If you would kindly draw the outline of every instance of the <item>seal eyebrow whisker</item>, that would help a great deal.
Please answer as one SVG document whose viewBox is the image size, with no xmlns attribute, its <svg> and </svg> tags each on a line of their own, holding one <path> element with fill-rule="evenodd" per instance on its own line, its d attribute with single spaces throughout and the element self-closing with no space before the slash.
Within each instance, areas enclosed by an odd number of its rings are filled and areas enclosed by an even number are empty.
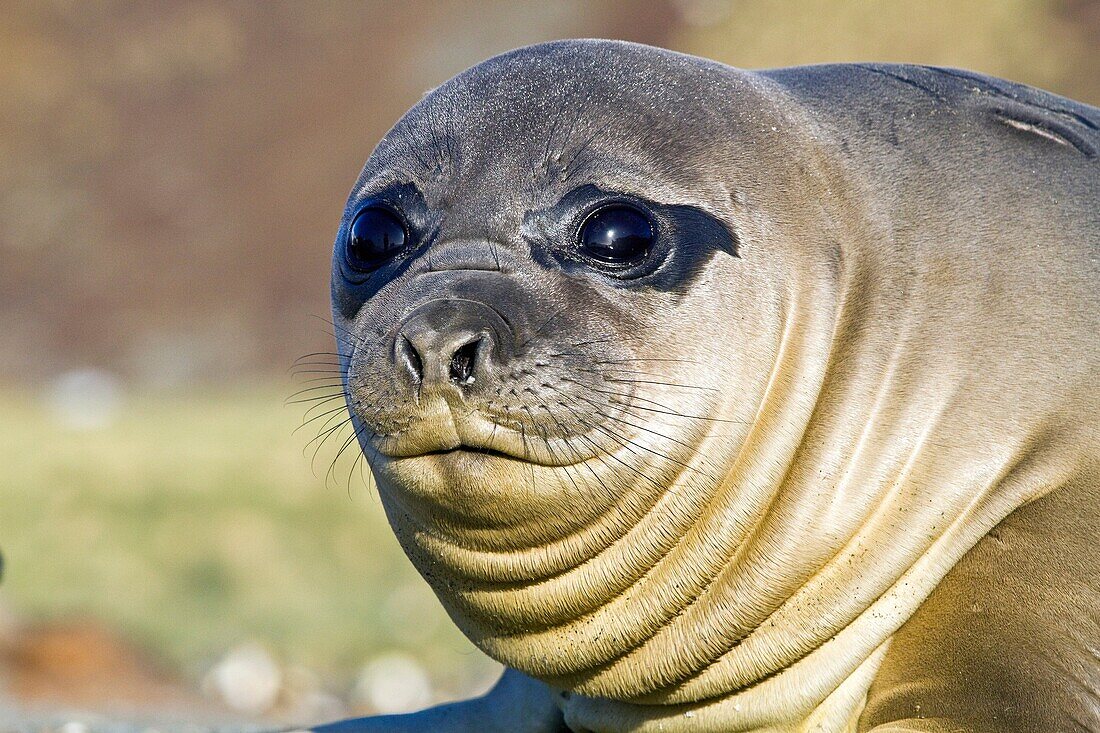
<svg viewBox="0 0 1100 733">
<path fill-rule="evenodd" d="M 552 119 L 545 142 L 541 164 L 544 172 L 549 173 L 550 166 L 549 166 L 553 144 L 553 140 L 565 108 L 559 105 Z"/>
<path fill-rule="evenodd" d="M 418 147 L 414 142 L 411 136 L 411 131 L 406 128 L 397 131 L 398 139 L 411 156 L 418 162 L 421 167 L 422 172 L 431 172 L 431 165 L 425 160 L 419 152 Z"/>
<path fill-rule="evenodd" d="M 486 228 L 482 233 L 482 237 L 488 244 L 489 248 L 494 260 L 496 272 L 503 272 L 503 270 L 500 263 L 499 256 L 494 239 Z"/>
<path fill-rule="evenodd" d="M 610 131 L 613 121 L 609 118 L 597 132 L 588 136 L 584 141 L 573 153 L 570 159 L 563 167 L 563 171 L 562 182 L 568 182 L 576 173 L 579 169 L 579 165 L 574 169 L 574 165 L 583 153 L 585 153 L 596 140 L 604 136 Z"/>
<path fill-rule="evenodd" d="M 583 104 L 577 105 L 573 108 L 573 112 L 568 128 L 565 133 L 561 138 L 561 142 L 556 148 L 553 155 L 555 162 L 560 164 L 565 154 L 565 149 L 572 141 L 577 125 L 581 118 L 581 110 L 586 107 L 591 98 L 591 94 L 587 94 Z M 558 175 L 561 182 L 566 180 L 567 164 L 564 166 L 559 166 Z M 546 158 L 548 162 L 551 157 L 548 151 Z"/>
<path fill-rule="evenodd" d="M 429 119 L 433 128 L 432 137 L 439 153 L 441 169 L 445 167 L 450 169 L 452 173 L 458 170 L 459 162 L 458 157 L 453 147 L 454 135 L 449 125 L 452 121 L 449 116 L 444 116 L 443 125 L 439 124 L 438 120 L 434 115 L 434 108 L 429 107 Z M 443 139 L 443 144 L 439 145 L 439 138 Z"/>
</svg>

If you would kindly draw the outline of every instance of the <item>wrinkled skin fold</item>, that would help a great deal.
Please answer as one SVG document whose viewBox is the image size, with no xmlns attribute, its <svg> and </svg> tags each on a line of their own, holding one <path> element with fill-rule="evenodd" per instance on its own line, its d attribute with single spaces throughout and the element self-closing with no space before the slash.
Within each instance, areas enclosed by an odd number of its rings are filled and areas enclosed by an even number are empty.
<svg viewBox="0 0 1100 733">
<path fill-rule="evenodd" d="M 407 553 L 465 635 L 510 670 L 486 697 L 409 716 L 349 721 L 319 731 L 427 730 L 636 731 L 1057 730 L 1100 727 L 1098 528 L 1100 524 L 1100 111 L 1047 93 L 966 72 L 905 66 L 847 65 L 746 72 L 671 52 L 617 42 L 567 41 L 526 48 L 484 62 L 431 92 L 381 140 L 353 189 L 337 239 L 331 293 L 348 407 L 392 527 Z M 593 212 L 615 204 L 647 215 L 656 235 L 644 259 L 612 268 L 587 256 L 576 235 Z M 344 251 L 353 220 L 370 205 L 399 212 L 409 233 L 406 248 L 367 272 L 349 267 Z"/>
</svg>

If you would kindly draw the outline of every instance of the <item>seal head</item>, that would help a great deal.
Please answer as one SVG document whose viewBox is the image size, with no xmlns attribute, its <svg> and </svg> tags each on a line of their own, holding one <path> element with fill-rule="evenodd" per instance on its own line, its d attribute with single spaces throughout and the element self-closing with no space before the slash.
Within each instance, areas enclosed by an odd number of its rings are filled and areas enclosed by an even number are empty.
<svg viewBox="0 0 1100 733">
<path fill-rule="evenodd" d="M 457 624 L 486 653 L 557 688 L 571 690 L 571 716 L 601 731 L 656 721 L 671 725 L 699 712 L 717 730 L 747 729 L 792 719 L 849 720 L 858 708 L 892 635 L 965 552 L 1009 512 L 1076 477 L 1097 443 L 1080 412 L 1097 406 L 1098 230 L 1082 228 L 1098 197 L 1087 145 L 1042 149 L 1069 173 L 1044 182 L 1064 204 L 1040 218 L 1027 212 L 1045 201 L 1029 189 L 1007 187 L 962 158 L 929 169 L 942 140 L 982 134 L 982 158 L 1027 171 L 1018 128 L 950 79 L 924 95 L 888 67 L 849 68 L 841 81 L 834 67 L 759 74 L 633 44 L 590 41 L 545 44 L 490 59 L 429 93 L 377 145 L 350 197 L 336 242 L 332 293 L 349 409 L 396 535 Z M 868 90 L 841 112 L 828 112 L 821 91 L 852 87 L 852 72 Z M 871 126 L 870 116 L 886 92 L 892 94 L 893 129 Z M 1057 355 L 1076 352 L 1092 368 L 1070 369 Z M 1062 369 L 1058 390 L 1038 376 Z"/>
</svg>

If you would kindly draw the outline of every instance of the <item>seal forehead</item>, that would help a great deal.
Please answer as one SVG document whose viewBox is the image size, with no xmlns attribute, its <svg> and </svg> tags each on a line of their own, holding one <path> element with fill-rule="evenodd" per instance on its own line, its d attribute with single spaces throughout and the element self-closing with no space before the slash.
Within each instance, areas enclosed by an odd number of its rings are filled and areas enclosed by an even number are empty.
<svg viewBox="0 0 1100 733">
<path fill-rule="evenodd" d="M 510 191 L 543 187 L 547 184 L 635 177 L 648 185 L 655 176 L 672 184 L 699 186 L 701 170 L 687 171 L 693 161 L 712 161 L 723 152 L 715 149 L 714 141 L 726 137 L 718 132 L 761 105 L 741 104 L 731 112 L 729 98 L 759 97 L 754 76 L 681 54 L 621 42 L 599 41 L 565 41 L 523 48 L 485 61 L 432 91 L 396 125 L 374 154 L 363 183 L 400 167 L 436 182 L 460 179 L 467 186 L 472 180 L 491 181 Z"/>
</svg>

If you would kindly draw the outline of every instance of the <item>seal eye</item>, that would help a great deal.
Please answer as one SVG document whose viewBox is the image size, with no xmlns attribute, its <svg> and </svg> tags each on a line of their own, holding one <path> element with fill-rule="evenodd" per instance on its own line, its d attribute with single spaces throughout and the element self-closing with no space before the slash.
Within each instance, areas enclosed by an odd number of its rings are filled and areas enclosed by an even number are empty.
<svg viewBox="0 0 1100 733">
<path fill-rule="evenodd" d="M 584 253 L 599 262 L 617 265 L 633 263 L 645 257 L 654 243 L 655 237 L 654 227 L 646 214 L 631 205 L 616 204 L 601 208 L 592 213 L 582 224 L 579 235 L 579 244 Z"/>
<path fill-rule="evenodd" d="M 374 206 L 362 210 L 355 218 L 350 228 L 345 249 L 345 258 L 349 266 L 360 271 L 373 269 L 384 261 L 404 249 L 407 239 L 407 232 L 403 221 L 393 212 L 381 206 Z"/>
</svg>

